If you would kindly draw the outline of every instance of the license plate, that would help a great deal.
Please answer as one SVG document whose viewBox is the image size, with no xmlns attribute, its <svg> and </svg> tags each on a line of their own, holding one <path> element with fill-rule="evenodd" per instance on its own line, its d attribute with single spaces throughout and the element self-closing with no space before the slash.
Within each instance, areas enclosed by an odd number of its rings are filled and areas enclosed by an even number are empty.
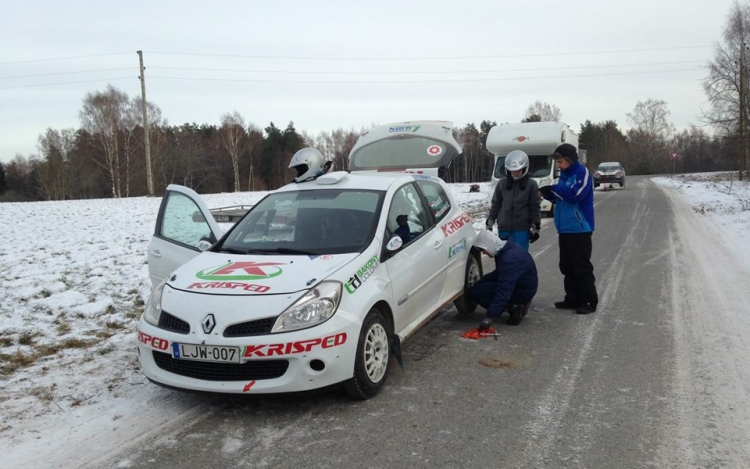
<svg viewBox="0 0 750 469">
<path fill-rule="evenodd" d="M 214 217 L 216 222 L 228 222 L 230 221 L 230 217 L 227 215 L 215 215 Z"/>
<path fill-rule="evenodd" d="M 240 352 L 239 347 L 213 346 L 209 345 L 186 344 L 172 343 L 172 354 L 173 358 L 178 359 L 217 362 L 240 363 Z"/>
</svg>

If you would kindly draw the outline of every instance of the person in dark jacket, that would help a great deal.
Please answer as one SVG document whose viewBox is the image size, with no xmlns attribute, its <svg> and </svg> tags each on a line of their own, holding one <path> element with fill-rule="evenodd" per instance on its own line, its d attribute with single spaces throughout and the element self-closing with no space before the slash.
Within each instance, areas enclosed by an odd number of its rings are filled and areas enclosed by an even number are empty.
<svg viewBox="0 0 750 469">
<path fill-rule="evenodd" d="M 527 154 L 520 150 L 513 150 L 506 156 L 505 161 L 506 177 L 498 181 L 494 191 L 486 224 L 487 229 L 491 230 L 496 221 L 497 223 L 499 236 L 503 238 L 510 237 L 527 250 L 529 250 L 529 245 L 538 239 L 541 226 L 541 199 L 539 195 L 537 182 L 530 177 L 529 170 L 529 159 Z"/>
<path fill-rule="evenodd" d="M 484 254 L 494 258 L 496 266 L 494 271 L 486 275 L 469 289 L 469 297 L 487 310 L 487 317 L 480 323 L 479 330 L 487 330 L 494 320 L 507 310 L 511 313 L 508 324 L 517 325 L 528 312 L 529 305 L 538 290 L 538 279 L 537 270 L 533 259 L 529 253 L 511 238 L 502 240 L 489 230 L 482 230 L 472 244 Z"/>
<path fill-rule="evenodd" d="M 578 314 L 589 314 L 597 311 L 598 299 L 593 266 L 591 262 L 592 246 L 592 235 L 595 230 L 593 196 L 593 179 L 588 169 L 578 161 L 578 154 L 575 146 L 566 143 L 558 146 L 552 156 L 561 172 L 558 184 L 541 188 L 540 193 L 544 198 L 555 203 L 554 220 L 558 233 L 560 257 L 559 268 L 564 277 L 565 299 L 554 304 L 559 309 L 575 309 Z"/>
</svg>

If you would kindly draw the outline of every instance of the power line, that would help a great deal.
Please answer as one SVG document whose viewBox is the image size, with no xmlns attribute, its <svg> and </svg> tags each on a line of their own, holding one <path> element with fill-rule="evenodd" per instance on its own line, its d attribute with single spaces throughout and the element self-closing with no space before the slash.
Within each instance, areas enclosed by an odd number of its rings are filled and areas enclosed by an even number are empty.
<svg viewBox="0 0 750 469">
<path fill-rule="evenodd" d="M 436 56 L 408 57 L 351 57 L 319 56 L 291 56 L 224 54 L 197 53 L 185 52 L 153 51 L 146 51 L 150 54 L 196 56 L 235 58 L 274 59 L 311 60 L 374 61 L 393 60 L 459 60 L 482 59 L 513 58 L 539 57 L 585 55 L 622 53 L 677 50 L 682 50 L 704 48 L 711 48 L 711 45 L 698 45 L 692 46 L 637 49 L 606 50 L 579 52 L 563 52 L 532 54 L 495 55 L 477 56 L 444 56 L 440 57 Z"/>
<path fill-rule="evenodd" d="M 26 88 L 62 85 L 84 83 L 91 83 L 96 82 L 113 81 L 129 79 L 133 79 L 137 80 L 137 77 L 129 76 L 131 77 L 123 77 L 105 78 L 90 80 L 72 81 L 66 82 L 48 83 L 28 85 L 13 86 L 7 87 L 0 87 L 0 90 Z"/>
<path fill-rule="evenodd" d="M 565 70 L 583 69 L 628 67 L 659 66 L 698 63 L 703 63 L 706 61 L 680 61 L 676 62 L 670 62 L 631 64 L 621 64 L 599 65 L 564 67 L 529 68 L 513 69 L 462 70 L 420 71 L 324 71 L 282 70 L 244 69 L 223 69 L 207 68 L 185 67 L 171 67 L 151 66 L 150 69 L 219 72 L 262 73 L 293 74 L 329 74 L 352 75 L 396 75 L 419 74 L 459 74 L 482 73 L 492 73 Z"/>
<path fill-rule="evenodd" d="M 537 76 L 494 78 L 462 79 L 430 80 L 399 80 L 377 81 L 333 81 L 291 80 L 250 79 L 212 78 L 184 77 L 151 76 L 150 79 L 184 80 L 204 81 L 239 82 L 262 83 L 295 84 L 399 84 L 450 83 L 473 82 L 491 82 L 521 80 L 548 79 L 581 78 L 648 74 L 688 72 L 700 70 L 699 68 L 656 71 L 628 72 L 593 74 L 554 76 Z"/>
<path fill-rule="evenodd" d="M 127 54 L 131 54 L 134 52 L 121 52 L 98 54 L 77 56 L 61 57 L 56 58 L 36 59 L 26 60 L 22 61 L 0 62 L 0 65 L 6 65 L 27 63 L 48 61 L 69 60 L 76 59 L 97 57 L 119 55 Z"/>
<path fill-rule="evenodd" d="M 53 76 L 66 75 L 86 73 L 90 73 L 105 72 L 114 71 L 133 70 L 133 67 L 122 67 L 120 68 L 102 69 L 65 72 L 43 74 L 21 75 L 0 77 L 0 80 L 9 79 L 41 77 Z"/>
</svg>

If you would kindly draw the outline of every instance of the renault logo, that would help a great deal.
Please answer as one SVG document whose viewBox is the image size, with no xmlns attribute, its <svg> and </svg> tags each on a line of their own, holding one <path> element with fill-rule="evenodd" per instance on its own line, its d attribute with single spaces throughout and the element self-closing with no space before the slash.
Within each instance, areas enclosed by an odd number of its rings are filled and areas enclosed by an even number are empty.
<svg viewBox="0 0 750 469">
<path fill-rule="evenodd" d="M 216 324 L 216 322 L 213 314 L 209 313 L 201 322 L 204 333 L 209 334 L 210 334 Z"/>
</svg>

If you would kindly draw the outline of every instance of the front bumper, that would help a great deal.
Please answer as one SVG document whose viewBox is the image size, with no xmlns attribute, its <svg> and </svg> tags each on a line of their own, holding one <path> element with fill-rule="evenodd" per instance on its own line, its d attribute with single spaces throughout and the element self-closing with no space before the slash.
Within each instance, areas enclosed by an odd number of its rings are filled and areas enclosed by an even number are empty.
<svg viewBox="0 0 750 469">
<path fill-rule="evenodd" d="M 210 337 L 206 339 L 192 334 L 181 334 L 165 330 L 152 325 L 141 319 L 138 325 L 138 354 L 144 376 L 157 383 L 171 387 L 199 391 L 255 394 L 305 391 L 320 388 L 344 381 L 352 377 L 360 326 L 344 319 L 338 313 L 324 323 L 310 328 L 292 332 L 245 337 Z M 241 355 L 241 363 L 225 363 L 175 358 L 174 347 L 179 343 L 238 347 Z"/>
<path fill-rule="evenodd" d="M 608 183 L 617 183 L 622 184 L 624 181 L 624 177 L 617 177 L 613 175 L 603 175 L 598 178 L 595 178 L 594 181 L 595 184 Z"/>
</svg>

